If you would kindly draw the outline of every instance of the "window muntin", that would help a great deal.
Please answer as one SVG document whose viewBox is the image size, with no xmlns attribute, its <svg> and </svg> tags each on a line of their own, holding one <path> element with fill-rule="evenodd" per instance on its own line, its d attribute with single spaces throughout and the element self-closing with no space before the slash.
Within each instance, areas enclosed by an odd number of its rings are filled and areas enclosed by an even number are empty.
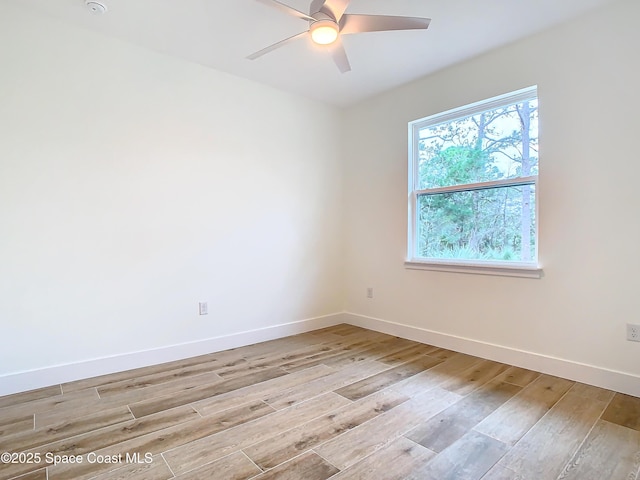
<svg viewBox="0 0 640 480">
<path fill-rule="evenodd" d="M 497 266 L 537 267 L 537 214 L 536 188 L 538 172 L 538 114 L 537 89 L 533 87 L 410 123 L 409 234 L 408 261 Z"/>
</svg>

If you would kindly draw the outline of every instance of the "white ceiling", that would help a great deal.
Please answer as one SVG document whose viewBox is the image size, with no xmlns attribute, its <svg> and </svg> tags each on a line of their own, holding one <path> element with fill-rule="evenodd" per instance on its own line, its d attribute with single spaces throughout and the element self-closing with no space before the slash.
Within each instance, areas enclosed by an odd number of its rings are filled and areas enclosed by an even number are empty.
<svg viewBox="0 0 640 480">
<path fill-rule="evenodd" d="M 108 6 L 108 12 L 100 16 L 90 14 L 82 0 L 3 0 L 85 28 L 233 74 L 329 103 L 344 106 L 431 73 L 442 68 L 550 27 L 615 0 L 352 0 L 346 13 L 358 13 L 428 17 L 433 20 L 428 30 L 367 33 L 345 36 L 343 42 L 353 70 L 345 74 L 340 73 L 329 55 L 306 39 L 287 45 L 256 60 L 246 60 L 246 56 L 260 49 L 309 28 L 307 22 L 282 13 L 255 0 L 100 0 Z M 298 10 L 308 12 L 310 0 L 282 0 Z"/>
</svg>

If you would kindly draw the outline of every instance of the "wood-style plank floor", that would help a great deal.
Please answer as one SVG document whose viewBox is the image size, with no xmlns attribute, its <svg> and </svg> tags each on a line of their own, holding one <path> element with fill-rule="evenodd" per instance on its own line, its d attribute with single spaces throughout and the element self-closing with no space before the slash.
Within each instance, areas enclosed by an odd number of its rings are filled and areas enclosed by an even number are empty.
<svg viewBox="0 0 640 480">
<path fill-rule="evenodd" d="M 156 366 L 59 385 L 0 398 L 0 452 L 9 452 L 0 465 L 0 479 L 43 480 L 73 479 L 216 480 L 323 480 L 327 479 L 436 480 L 640 480 L 640 399 L 563 379 L 347 325 L 340 325 L 304 334 Z"/>
</svg>

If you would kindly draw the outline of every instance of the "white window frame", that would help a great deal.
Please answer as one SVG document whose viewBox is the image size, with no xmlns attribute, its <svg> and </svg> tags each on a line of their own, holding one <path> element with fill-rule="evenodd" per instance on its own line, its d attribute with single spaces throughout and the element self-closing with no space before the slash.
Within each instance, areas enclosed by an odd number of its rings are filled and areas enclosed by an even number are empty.
<svg viewBox="0 0 640 480">
<path fill-rule="evenodd" d="M 538 263 L 539 231 L 539 202 L 538 175 L 477 183 L 464 187 L 457 186 L 436 188 L 422 190 L 418 188 L 418 153 L 419 131 L 425 127 L 437 125 L 516 103 L 538 98 L 537 85 L 513 92 L 470 104 L 410 122 L 408 126 L 408 224 L 406 268 L 415 269 L 467 273 L 536 278 L 542 277 L 542 266 Z M 419 195 L 427 193 L 439 193 L 469 191 L 506 186 L 528 185 L 534 185 L 536 194 L 535 209 L 535 259 L 530 262 L 513 262 L 492 260 L 482 261 L 450 259 L 438 259 L 418 257 L 416 253 L 417 244 L 416 237 L 418 231 L 417 220 L 417 203 Z"/>
</svg>

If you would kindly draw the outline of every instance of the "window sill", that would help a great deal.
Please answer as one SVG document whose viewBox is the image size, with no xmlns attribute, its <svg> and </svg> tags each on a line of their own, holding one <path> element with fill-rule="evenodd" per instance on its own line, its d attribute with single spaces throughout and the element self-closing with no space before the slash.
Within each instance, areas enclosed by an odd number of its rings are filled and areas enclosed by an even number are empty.
<svg viewBox="0 0 640 480">
<path fill-rule="evenodd" d="M 453 260 L 406 260 L 403 265 L 408 269 L 438 271 L 456 273 L 460 273 L 501 276 L 529 278 L 540 279 L 543 275 L 542 266 L 527 264 L 488 263 L 457 261 Z"/>
</svg>

